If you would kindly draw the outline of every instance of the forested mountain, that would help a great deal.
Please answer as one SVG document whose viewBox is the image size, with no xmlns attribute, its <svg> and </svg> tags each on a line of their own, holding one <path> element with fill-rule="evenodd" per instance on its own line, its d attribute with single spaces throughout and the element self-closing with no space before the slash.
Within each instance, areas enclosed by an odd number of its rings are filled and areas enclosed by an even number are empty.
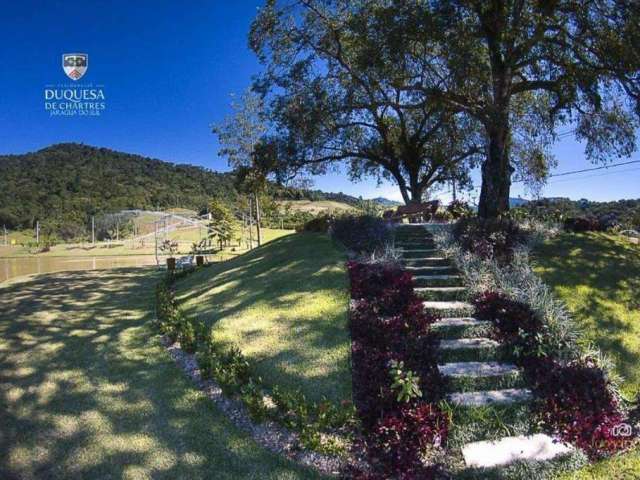
<svg viewBox="0 0 640 480">
<path fill-rule="evenodd" d="M 204 207 L 212 196 L 219 196 L 233 200 L 237 194 L 233 184 L 233 175 L 228 173 L 216 173 L 200 167 L 170 163 L 102 148 L 70 143 L 54 145 L 32 153 L 0 156 L 0 225 L 6 224 L 8 228 L 31 228 L 37 219 L 52 228 L 53 224 L 86 225 L 87 219 L 92 214 L 136 208 L 153 209 L 179 206 L 198 210 Z"/>
<path fill-rule="evenodd" d="M 239 195 L 235 187 L 233 174 L 216 172 L 197 166 L 176 164 L 127 153 L 75 143 L 56 144 L 32 153 L 0 156 L 0 228 L 4 225 L 11 230 L 32 228 L 37 220 L 48 231 L 66 238 L 78 236 L 85 232 L 91 215 L 116 212 L 125 209 L 160 209 L 180 207 L 199 211 L 205 209 L 212 196 L 233 204 Z M 279 199 L 336 200 L 357 206 L 361 200 L 345 194 L 287 188 L 272 184 L 269 188 L 270 196 Z"/>
</svg>

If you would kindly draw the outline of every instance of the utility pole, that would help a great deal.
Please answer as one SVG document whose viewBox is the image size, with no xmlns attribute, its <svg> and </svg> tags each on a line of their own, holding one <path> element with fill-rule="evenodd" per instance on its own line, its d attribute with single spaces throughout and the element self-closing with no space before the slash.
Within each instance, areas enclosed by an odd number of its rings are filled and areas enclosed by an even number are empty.
<svg viewBox="0 0 640 480">
<path fill-rule="evenodd" d="M 95 216 L 92 215 L 92 244 L 95 244 Z"/>
<path fill-rule="evenodd" d="M 40 226 L 40 222 L 38 221 L 36 221 L 36 243 L 39 244 L 39 238 Z"/>
<path fill-rule="evenodd" d="M 154 230 L 155 250 L 155 256 L 157 265 L 159 266 L 158 251 L 158 220 L 157 220 L 155 221 L 154 222 Z"/>
<path fill-rule="evenodd" d="M 3 225 L 4 235 L 4 245 L 6 246 L 8 245 L 8 241 L 6 225 Z"/>
<path fill-rule="evenodd" d="M 249 250 L 253 249 L 253 216 L 252 218 L 253 212 L 253 204 L 251 196 L 249 199 Z"/>
<path fill-rule="evenodd" d="M 260 223 L 261 218 L 260 213 L 260 209 L 259 198 L 257 192 L 255 192 L 254 195 L 255 200 L 256 218 L 257 234 L 257 238 L 258 246 L 261 246 L 262 242 L 261 228 Z"/>
</svg>

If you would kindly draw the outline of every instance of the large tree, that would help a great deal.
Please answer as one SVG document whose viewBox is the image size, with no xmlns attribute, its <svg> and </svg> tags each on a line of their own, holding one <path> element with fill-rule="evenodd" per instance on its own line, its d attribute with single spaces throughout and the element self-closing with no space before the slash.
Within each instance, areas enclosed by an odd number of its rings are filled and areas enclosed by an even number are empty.
<svg viewBox="0 0 640 480">
<path fill-rule="evenodd" d="M 430 65 L 413 60 L 414 46 L 404 43 L 401 35 L 396 43 L 386 35 L 394 30 L 397 19 L 386 1 L 339 2 L 304 0 L 281 4 L 269 0 L 253 24 L 250 39 L 251 46 L 266 66 L 265 73 L 256 83 L 256 89 L 270 99 L 269 115 L 275 126 L 279 156 L 287 160 L 291 169 L 322 173 L 335 164 L 347 163 L 352 180 L 367 176 L 395 181 L 406 203 L 420 202 L 431 187 L 446 182 L 469 183 L 468 171 L 485 154 L 478 121 L 461 110 L 429 100 L 431 92 L 413 88 L 418 79 L 427 79 Z"/>
<path fill-rule="evenodd" d="M 533 168 L 545 168 L 544 150 L 556 137 L 558 127 L 575 129 L 576 138 L 586 143 L 586 156 L 593 161 L 605 161 L 613 156 L 630 155 L 635 149 L 635 131 L 640 111 L 640 55 L 637 47 L 640 43 L 640 1 L 631 0 L 435 0 L 428 2 L 393 2 L 400 24 L 409 23 L 411 28 L 392 28 L 383 33 L 387 42 L 421 46 L 412 60 L 424 64 L 428 75 L 415 79 L 410 91 L 421 91 L 433 102 L 440 102 L 457 111 L 463 111 L 482 124 L 487 141 L 487 157 L 483 164 L 479 214 L 484 217 L 495 217 L 507 210 L 511 178 L 519 153 L 524 163 Z M 513 149 L 522 140 L 528 148 Z"/>
<path fill-rule="evenodd" d="M 278 91 L 274 110 L 283 130 L 289 132 L 292 151 L 301 150 L 300 161 L 351 159 L 355 177 L 377 165 L 397 181 L 418 188 L 422 177 L 415 165 L 437 165 L 439 157 L 457 158 L 478 145 L 462 127 L 456 138 L 440 129 L 441 125 L 482 126 L 485 146 L 479 212 L 484 217 L 496 217 L 507 210 L 512 173 L 518 169 L 524 177 L 539 178 L 549 170 L 549 146 L 556 140 L 558 127 L 575 129 L 577 139 L 586 142 L 586 155 L 593 161 L 605 161 L 615 155 L 629 155 L 634 151 L 640 93 L 640 56 L 636 46 L 640 44 L 640 3 L 635 0 L 375 0 L 300 0 L 282 4 L 271 0 L 261 12 L 252 29 L 251 44 L 268 66 L 265 84 Z"/>
<path fill-rule="evenodd" d="M 246 190 L 253 198 L 252 202 L 255 208 L 258 245 L 262 243 L 260 220 L 260 213 L 259 194 L 266 186 L 266 177 L 268 173 L 263 167 L 263 161 L 264 155 L 258 155 L 260 145 L 268 131 L 265 115 L 264 105 L 261 97 L 249 89 L 238 99 L 234 99 L 231 105 L 233 113 L 212 128 L 213 133 L 217 135 L 221 148 L 219 154 L 226 157 L 230 166 L 234 168 L 237 180 L 236 187 L 240 190 Z M 253 207 L 250 207 L 250 215 L 253 216 Z"/>
</svg>

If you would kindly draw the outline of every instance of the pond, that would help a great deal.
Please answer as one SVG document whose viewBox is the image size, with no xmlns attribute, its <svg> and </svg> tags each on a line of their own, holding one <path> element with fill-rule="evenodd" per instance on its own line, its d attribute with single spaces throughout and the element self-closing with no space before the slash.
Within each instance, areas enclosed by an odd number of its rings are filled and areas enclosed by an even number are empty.
<svg viewBox="0 0 640 480">
<path fill-rule="evenodd" d="M 130 256 L 111 256 L 45 257 L 40 257 L 36 256 L 26 257 L 0 258 L 0 282 L 19 276 L 34 274 L 73 270 L 85 270 L 104 269 L 122 267 L 136 267 L 147 266 L 156 264 L 156 259 L 154 255 L 132 255 Z"/>
</svg>

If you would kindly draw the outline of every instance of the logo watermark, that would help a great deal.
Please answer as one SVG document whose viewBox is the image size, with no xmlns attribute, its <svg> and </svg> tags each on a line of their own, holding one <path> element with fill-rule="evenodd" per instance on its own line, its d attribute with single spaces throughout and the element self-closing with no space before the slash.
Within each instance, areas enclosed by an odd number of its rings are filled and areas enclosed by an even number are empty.
<svg viewBox="0 0 640 480">
<path fill-rule="evenodd" d="M 45 110 L 52 116 L 72 117 L 79 116 L 87 116 L 96 117 L 101 115 L 106 109 L 106 98 L 104 85 L 91 83 L 83 84 L 52 84 L 46 85 L 43 93 Z M 79 80 L 87 73 L 89 58 L 87 53 L 64 53 L 62 57 L 62 69 L 66 76 L 75 82 Z"/>
<path fill-rule="evenodd" d="M 634 430 L 633 426 L 626 423 L 621 423 L 614 426 L 611 431 L 612 436 L 622 438 L 632 437 L 634 434 Z"/>
<path fill-rule="evenodd" d="M 79 80 L 86 72 L 88 68 L 88 54 L 76 53 L 70 54 L 62 54 L 62 66 L 65 73 L 69 78 L 75 81 Z"/>
</svg>

